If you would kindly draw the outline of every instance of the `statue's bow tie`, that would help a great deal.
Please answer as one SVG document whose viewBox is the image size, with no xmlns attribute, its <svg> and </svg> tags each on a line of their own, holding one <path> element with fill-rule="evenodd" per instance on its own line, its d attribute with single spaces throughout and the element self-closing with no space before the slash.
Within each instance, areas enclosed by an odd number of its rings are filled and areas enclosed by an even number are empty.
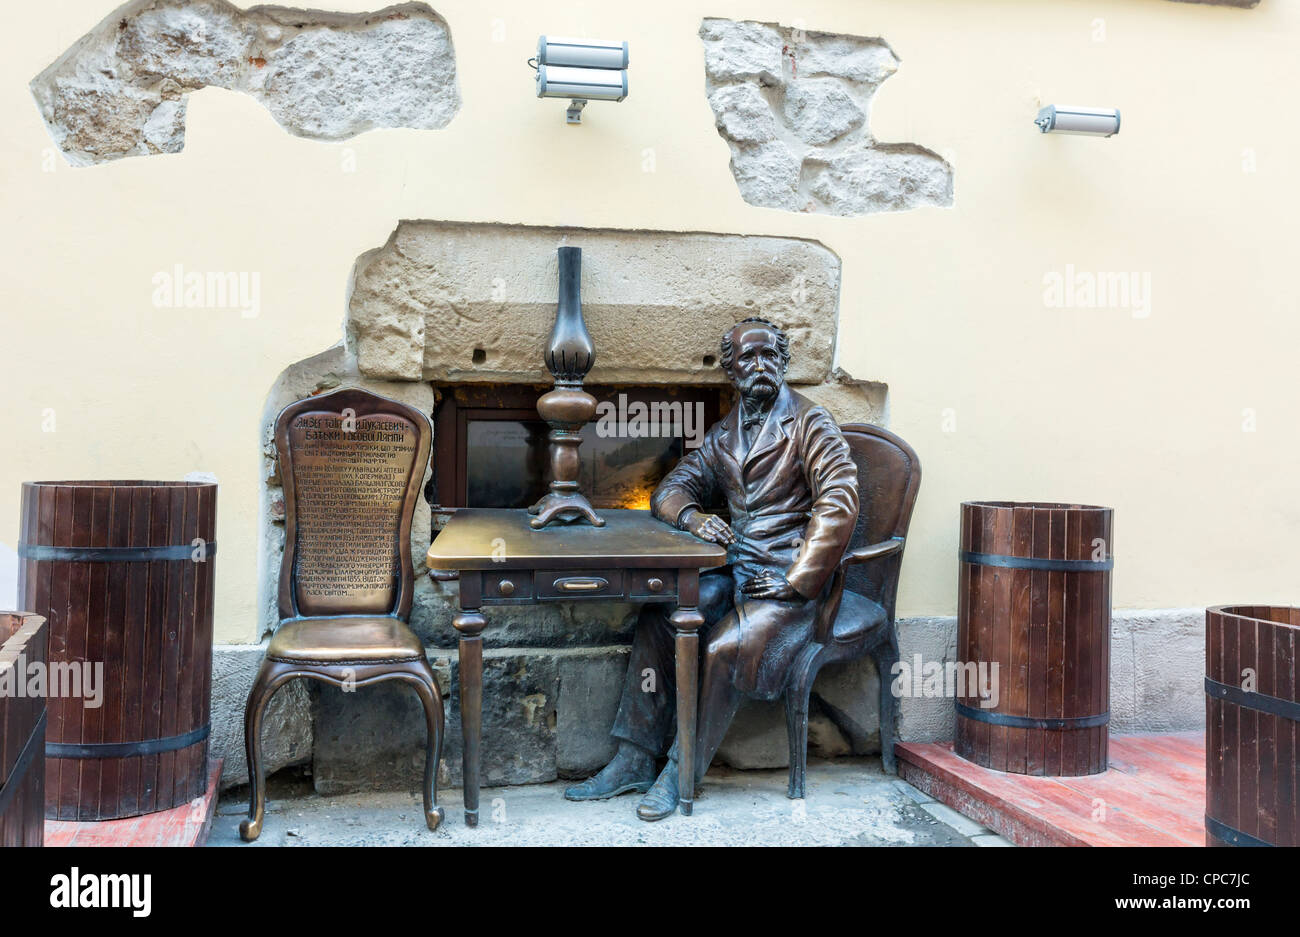
<svg viewBox="0 0 1300 937">
<path fill-rule="evenodd" d="M 764 416 L 756 416 L 742 421 L 742 427 L 744 430 L 748 430 L 762 424 L 764 420 Z"/>
</svg>

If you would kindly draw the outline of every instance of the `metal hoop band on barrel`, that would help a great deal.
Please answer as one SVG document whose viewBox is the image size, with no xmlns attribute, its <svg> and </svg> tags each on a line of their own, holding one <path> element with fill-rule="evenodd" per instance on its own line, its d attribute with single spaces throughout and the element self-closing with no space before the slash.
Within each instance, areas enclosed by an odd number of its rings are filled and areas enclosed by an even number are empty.
<svg viewBox="0 0 1300 937">
<path fill-rule="evenodd" d="M 208 739 L 212 725 L 208 723 L 196 729 L 181 735 L 123 743 L 46 743 L 46 756 L 52 758 L 81 759 L 120 758 L 163 753 L 183 749 Z"/>
<path fill-rule="evenodd" d="M 1230 845 L 1248 847 L 1271 847 L 1272 844 L 1245 833 L 1206 815 L 1204 819 L 1206 830 L 1216 838 Z"/>
<path fill-rule="evenodd" d="M 1058 731 L 1072 729 L 1090 728 L 1108 724 L 1110 716 L 1109 711 L 1100 714 L 1078 717 L 1056 718 L 1038 718 L 990 712 L 956 702 L 956 711 L 959 716 L 997 726 Z"/>
<path fill-rule="evenodd" d="M 1229 703 L 1294 721 L 1300 722 L 1300 702 L 1291 701 L 1258 692 L 1249 692 L 1237 687 L 1221 683 L 1207 676 L 1204 680 L 1206 694 Z"/>
<path fill-rule="evenodd" d="M 76 547 L 30 544 L 20 541 L 17 550 L 19 558 L 40 561 L 91 562 L 130 562 L 191 560 L 194 551 L 200 548 L 206 558 L 215 555 L 217 548 L 216 541 L 204 542 L 201 547 L 185 544 L 145 547 Z"/>
<path fill-rule="evenodd" d="M 1065 572 L 1088 572 L 1107 571 L 1113 569 L 1113 556 L 1101 561 L 1048 559 L 1021 557 L 999 554 L 961 551 L 960 556 L 961 561 L 977 565 L 1019 569 Z"/>
</svg>

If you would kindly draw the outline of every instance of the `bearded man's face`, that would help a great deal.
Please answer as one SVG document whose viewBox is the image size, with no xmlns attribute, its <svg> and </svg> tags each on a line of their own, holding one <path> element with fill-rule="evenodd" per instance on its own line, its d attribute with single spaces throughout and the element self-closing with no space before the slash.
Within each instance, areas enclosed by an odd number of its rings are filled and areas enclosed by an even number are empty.
<svg viewBox="0 0 1300 937">
<path fill-rule="evenodd" d="M 733 331 L 733 356 L 729 370 L 729 376 L 741 394 L 747 399 L 761 403 L 774 398 L 779 392 L 785 369 L 775 333 L 768 327 L 755 324 Z"/>
</svg>

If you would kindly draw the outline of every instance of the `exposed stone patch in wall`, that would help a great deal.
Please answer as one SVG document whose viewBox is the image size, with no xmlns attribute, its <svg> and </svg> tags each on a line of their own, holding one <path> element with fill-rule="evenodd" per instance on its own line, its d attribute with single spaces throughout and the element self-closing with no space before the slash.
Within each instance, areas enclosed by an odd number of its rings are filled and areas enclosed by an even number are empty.
<svg viewBox="0 0 1300 937">
<path fill-rule="evenodd" d="M 55 142 L 72 165 L 90 165 L 129 156 L 179 152 L 184 146 L 187 95 L 208 85 L 247 93 L 262 103 L 285 129 L 298 136 L 327 140 L 344 139 L 375 128 L 439 129 L 450 121 L 460 106 L 453 47 L 447 23 L 425 3 L 408 3 L 365 14 L 346 14 L 261 6 L 244 11 L 222 0 L 133 0 L 111 14 L 32 81 L 30 87 Z"/>
<path fill-rule="evenodd" d="M 881 83 L 897 70 L 899 60 L 885 40 L 805 31 L 768 24 L 707 18 L 699 29 L 705 52 L 706 90 L 719 132 L 732 149 L 731 169 L 745 201 L 753 205 L 796 211 L 852 216 L 885 211 L 900 211 L 924 205 L 951 206 L 953 197 L 952 168 L 935 153 L 916 144 L 880 144 L 869 131 L 870 100 Z"/>
</svg>

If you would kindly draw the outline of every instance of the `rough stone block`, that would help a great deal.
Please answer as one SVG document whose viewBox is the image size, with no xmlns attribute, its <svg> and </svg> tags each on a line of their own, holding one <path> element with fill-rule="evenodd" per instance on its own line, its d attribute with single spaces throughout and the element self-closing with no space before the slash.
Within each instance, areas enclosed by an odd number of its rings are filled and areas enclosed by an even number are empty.
<svg viewBox="0 0 1300 937">
<path fill-rule="evenodd" d="M 831 78 L 810 78 L 791 83 L 785 91 L 784 114 L 788 126 L 806 143 L 815 146 L 826 144 L 863 125 L 867 115 L 839 81 Z"/>
<path fill-rule="evenodd" d="M 624 646 L 566 652 L 558 657 L 559 681 L 556 734 L 556 769 L 560 777 L 586 777 L 603 767 L 615 753 L 617 744 L 609 734 L 623 690 L 628 663 L 628 648 Z"/>
<path fill-rule="evenodd" d="M 349 303 L 348 344 L 355 351 L 361 375 L 375 380 L 486 381 L 549 384 L 538 349 L 542 347 L 554 322 L 558 245 L 577 243 L 583 248 L 583 302 L 585 318 L 598 352 L 590 383 L 723 383 L 727 380 L 717 364 L 719 339 L 737 320 L 760 313 L 781 323 L 790 335 L 793 359 L 788 379 L 797 384 L 818 384 L 829 375 L 837 317 L 841 262 L 832 252 L 815 242 L 791 238 L 419 221 L 401 223 L 386 245 L 358 259 Z M 797 164 L 787 166 L 788 179 L 797 177 Z M 654 360 L 646 360 L 646 348 L 655 348 Z"/>
<path fill-rule="evenodd" d="M 802 42 L 796 37 L 791 53 L 800 79 L 822 76 L 832 76 L 865 85 L 878 85 L 897 71 L 899 60 L 888 44 L 879 38 L 849 36 L 818 32 L 802 33 Z"/>
<path fill-rule="evenodd" d="M 776 141 L 778 134 L 777 122 L 769 104 L 760 88 L 754 84 L 724 85 L 712 93 L 709 98 L 719 131 L 729 139 L 746 144 L 762 144 Z"/>
<path fill-rule="evenodd" d="M 222 790 L 248 781 L 244 739 L 243 715 L 247 698 L 265 653 L 265 645 L 219 645 L 214 648 L 211 705 L 212 730 L 210 738 L 211 756 L 225 758 L 220 785 Z M 305 681 L 294 681 L 279 690 L 273 698 L 264 717 L 263 753 L 267 775 L 286 766 L 310 762 L 312 754 L 313 720 Z"/>
<path fill-rule="evenodd" d="M 313 774 L 317 792 L 330 794 L 369 789 L 417 789 L 422 782 L 425 735 L 424 713 L 417 697 L 407 686 L 379 684 L 348 693 L 326 686 L 313 689 L 316 728 Z M 505 649 L 484 652 L 482 777 L 484 786 L 543 782 L 556 779 L 556 704 L 560 684 L 556 651 Z M 446 675 L 443 686 L 446 721 L 440 784 L 460 786 L 462 749 L 457 660 L 439 656 L 430 659 L 437 671 Z"/>
<path fill-rule="evenodd" d="M 952 203 L 952 174 L 947 163 L 921 147 L 903 146 L 866 146 L 840 153 L 828 158 L 812 156 L 804 164 L 805 183 L 808 191 L 834 215 L 857 215 L 879 211 L 900 211 L 922 204 L 946 206 Z"/>
<path fill-rule="evenodd" d="M 810 701 L 808 750 L 810 757 L 832 758 L 850 754 L 858 755 L 875 754 L 880 751 L 878 691 L 874 663 L 868 659 L 827 666 L 818 675 Z M 740 769 L 786 767 L 789 762 L 788 740 L 783 701 L 751 701 L 744 702 L 718 753 L 715 761 Z"/>
<path fill-rule="evenodd" d="M 799 190 L 802 161 L 784 142 L 775 141 L 770 143 L 756 146 L 738 145 L 732 149 L 731 169 L 745 200 L 752 205 L 793 211 L 802 210 L 812 203 L 801 195 Z"/>
<path fill-rule="evenodd" d="M 802 394 L 828 410 L 838 423 L 868 423 L 885 427 L 888 423 L 887 414 L 888 384 L 856 379 L 840 368 L 836 368 L 826 383 L 799 388 Z"/>
<path fill-rule="evenodd" d="M 782 54 L 784 38 L 781 32 L 769 25 L 751 22 L 739 22 L 722 19 L 704 19 L 700 32 L 705 48 L 706 72 L 717 81 L 733 81 L 754 80 L 766 85 L 778 85 L 784 81 Z"/>
<path fill-rule="evenodd" d="M 606 646 L 630 643 L 638 606 L 622 603 L 548 603 L 543 605 L 494 607 L 487 613 L 488 625 L 482 634 L 487 648 L 523 647 L 570 648 Z M 450 622 L 458 609 L 458 588 L 455 582 L 417 589 L 411 627 L 429 647 L 456 648 L 458 636 Z"/>
<path fill-rule="evenodd" d="M 1111 631 L 1111 731 L 1116 733 L 1185 731 L 1203 726 L 1205 714 L 1204 668 L 1205 652 L 1205 613 L 1203 608 L 1150 610 L 1120 610 L 1113 613 Z"/>
</svg>

